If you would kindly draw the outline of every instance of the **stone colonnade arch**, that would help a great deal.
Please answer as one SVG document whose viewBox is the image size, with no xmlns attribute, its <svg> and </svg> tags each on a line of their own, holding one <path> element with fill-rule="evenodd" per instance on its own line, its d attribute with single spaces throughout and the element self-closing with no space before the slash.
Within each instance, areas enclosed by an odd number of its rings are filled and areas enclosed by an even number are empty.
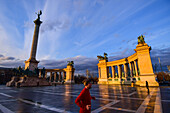
<svg viewBox="0 0 170 113">
<path fill-rule="evenodd" d="M 135 85 L 144 86 L 147 80 L 149 84 L 149 86 L 159 86 L 159 85 L 155 79 L 155 76 L 157 75 L 154 75 L 151 61 L 150 54 L 151 47 L 147 45 L 144 40 L 143 35 L 142 35 L 138 37 L 138 44 L 136 47 L 135 52 L 134 54 L 126 58 L 120 59 L 121 60 L 112 61 L 108 62 L 107 54 L 105 53 L 104 52 L 104 57 L 102 56 L 98 56 L 99 61 L 98 66 L 99 80 L 98 84 L 129 84 L 133 81 L 137 84 Z M 139 40 L 141 38 L 143 38 L 143 41 Z M 110 67 L 112 68 L 109 68 Z"/>
<path fill-rule="evenodd" d="M 43 69 L 39 69 L 39 78 L 47 78 L 47 73 L 50 73 L 49 82 L 54 82 L 52 83 L 59 82 L 63 82 L 63 80 L 66 84 L 70 84 L 74 83 L 74 74 L 75 68 L 73 68 L 73 65 L 67 65 L 67 68 L 59 69 L 45 69 L 45 74 L 44 75 L 41 73 Z"/>
</svg>

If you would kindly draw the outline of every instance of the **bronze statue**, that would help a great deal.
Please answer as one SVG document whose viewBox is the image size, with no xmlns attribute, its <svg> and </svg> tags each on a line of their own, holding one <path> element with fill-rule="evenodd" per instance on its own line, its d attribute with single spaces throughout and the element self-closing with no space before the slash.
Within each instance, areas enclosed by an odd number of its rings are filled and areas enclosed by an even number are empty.
<svg viewBox="0 0 170 113">
<path fill-rule="evenodd" d="M 45 77 L 45 70 L 46 72 L 45 67 L 43 67 L 43 69 L 41 71 L 41 76 Z"/>
<path fill-rule="evenodd" d="M 42 11 L 41 10 L 37 13 L 36 13 L 38 17 L 38 19 L 40 19 L 40 15 L 42 15 Z"/>
<path fill-rule="evenodd" d="M 66 61 L 69 63 L 66 65 L 73 66 L 74 65 L 74 61 Z"/>
<path fill-rule="evenodd" d="M 100 55 L 96 57 L 98 57 L 98 60 L 108 60 L 107 53 L 104 53 L 104 57 Z"/>
<path fill-rule="evenodd" d="M 98 57 L 98 60 L 104 60 L 104 57 L 100 55 L 96 57 Z"/>
<path fill-rule="evenodd" d="M 142 35 L 138 37 L 138 44 L 144 44 L 145 43 L 144 38 L 144 36 Z"/>
</svg>

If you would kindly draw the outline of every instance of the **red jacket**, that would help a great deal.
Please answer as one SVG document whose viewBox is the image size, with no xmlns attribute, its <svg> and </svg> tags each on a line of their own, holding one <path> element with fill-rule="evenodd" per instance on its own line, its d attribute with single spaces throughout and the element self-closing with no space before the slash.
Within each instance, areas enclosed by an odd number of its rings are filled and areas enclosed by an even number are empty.
<svg viewBox="0 0 170 113">
<path fill-rule="evenodd" d="M 91 99 L 95 99 L 95 97 L 91 97 L 90 94 L 89 89 L 85 88 L 81 91 L 80 95 L 76 98 L 75 102 L 80 108 L 80 109 L 79 113 L 90 113 L 91 111 L 92 110 L 87 110 L 86 107 L 86 105 L 91 105 Z"/>
</svg>

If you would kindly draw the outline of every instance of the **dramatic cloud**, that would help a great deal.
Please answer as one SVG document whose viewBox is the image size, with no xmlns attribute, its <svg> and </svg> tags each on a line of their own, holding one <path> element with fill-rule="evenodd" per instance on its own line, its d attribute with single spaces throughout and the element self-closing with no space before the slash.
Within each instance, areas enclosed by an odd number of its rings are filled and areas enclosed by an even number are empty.
<svg viewBox="0 0 170 113">
<path fill-rule="evenodd" d="M 41 33 L 44 33 L 45 31 L 49 32 L 47 31 L 57 31 L 59 29 L 68 29 L 70 26 L 70 21 L 67 19 L 63 20 L 56 20 L 54 21 L 46 20 L 46 22 L 42 24 L 41 31 Z"/>
<path fill-rule="evenodd" d="M 5 57 L 5 56 L 0 54 L 0 61 L 5 60 L 15 60 L 15 58 L 13 57 Z"/>
<path fill-rule="evenodd" d="M 83 72 L 87 69 L 95 71 L 97 70 L 97 62 L 96 56 L 104 52 L 108 52 L 109 61 L 116 60 L 127 57 L 133 54 L 137 43 L 137 37 L 142 34 L 146 35 L 145 42 L 154 47 L 161 49 L 153 49 L 151 53 L 153 61 L 158 61 L 156 57 L 160 57 L 162 65 L 169 65 L 168 52 L 168 48 L 170 44 L 170 40 L 169 36 L 170 30 L 170 19 L 169 12 L 170 8 L 167 1 L 144 0 L 140 1 L 132 0 L 133 1 L 124 0 L 122 5 L 122 1 L 110 0 L 35 0 L 28 1 L 24 0 L 19 2 L 8 0 L 0 1 L 0 66 L 15 66 L 24 65 L 24 60 L 27 60 L 30 54 L 35 25 L 33 22 L 37 17 L 36 12 L 41 9 L 42 11 L 41 19 L 43 22 L 40 27 L 36 59 L 40 60 L 39 67 L 56 68 L 65 68 L 67 64 L 66 60 L 71 60 L 75 61 L 75 65 L 76 71 Z"/>
<path fill-rule="evenodd" d="M 69 58 L 58 60 L 43 60 L 40 62 L 40 66 L 38 67 L 43 68 L 41 67 L 50 68 L 54 68 L 52 69 L 59 68 L 66 68 L 67 64 L 67 61 L 74 61 L 74 66 L 76 70 L 75 74 L 76 73 L 85 73 L 86 70 L 88 69 L 88 70 L 93 72 L 97 72 L 97 66 L 98 60 L 95 58 L 90 58 L 82 56 L 78 56 L 70 58 Z"/>
<path fill-rule="evenodd" d="M 170 55 L 170 47 L 167 48 L 157 49 L 155 49 L 151 50 L 151 56 L 153 60 L 154 63 L 158 63 L 158 58 L 160 58 L 161 64 L 166 66 L 169 65 L 170 65 L 170 59 L 169 61 Z"/>
<path fill-rule="evenodd" d="M 136 52 L 134 50 L 129 48 L 125 48 L 124 50 L 119 51 L 111 53 L 110 52 L 109 61 L 112 61 L 117 60 L 128 57 L 129 56 L 130 56 Z"/>
<path fill-rule="evenodd" d="M 23 68 L 24 64 L 24 60 L 20 60 L 15 58 L 16 57 L 8 57 L 0 54 L 0 67 L 13 68 L 20 66 L 22 66 Z"/>
<path fill-rule="evenodd" d="M 90 72 L 97 73 L 97 65 L 98 61 L 97 58 L 91 58 L 83 56 L 78 56 L 70 58 L 69 58 L 57 60 L 41 60 L 39 64 L 39 68 L 41 68 L 45 67 L 47 69 L 59 69 L 66 68 L 67 66 L 67 61 L 74 61 L 74 65 L 75 69 L 76 69 L 75 74 L 85 74 L 86 70 L 88 69 Z M 24 60 L 20 60 L 13 57 L 5 57 L 4 55 L 0 55 L 0 67 L 15 68 L 20 66 L 24 67 L 25 63 L 24 65 Z"/>
</svg>

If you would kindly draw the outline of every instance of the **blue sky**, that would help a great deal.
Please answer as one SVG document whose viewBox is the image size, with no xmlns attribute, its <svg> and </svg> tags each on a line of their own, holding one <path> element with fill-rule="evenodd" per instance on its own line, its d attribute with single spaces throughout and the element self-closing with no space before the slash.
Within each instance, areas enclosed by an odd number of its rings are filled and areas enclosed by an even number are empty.
<svg viewBox="0 0 170 113">
<path fill-rule="evenodd" d="M 66 67 L 66 60 L 74 60 L 78 72 L 82 72 L 87 69 L 94 71 L 96 71 L 97 55 L 101 55 L 105 52 L 109 54 L 110 60 L 118 59 L 132 55 L 137 44 L 137 37 L 142 34 L 145 35 L 145 42 L 149 44 L 152 48 L 151 54 L 154 62 L 158 62 L 157 57 L 161 57 L 162 65 L 170 65 L 170 61 L 168 57 L 170 54 L 170 0 L 28 0 L 0 0 L 0 67 L 16 67 L 19 65 L 24 65 L 23 62 L 29 58 L 30 54 L 32 40 L 34 29 L 34 25 L 33 21 L 37 18 L 35 12 L 41 9 L 43 14 L 42 13 L 41 19 L 43 22 L 40 28 L 39 41 L 38 43 L 37 58 L 40 62 L 39 67 L 44 66 L 48 68 L 59 68 Z"/>
</svg>

